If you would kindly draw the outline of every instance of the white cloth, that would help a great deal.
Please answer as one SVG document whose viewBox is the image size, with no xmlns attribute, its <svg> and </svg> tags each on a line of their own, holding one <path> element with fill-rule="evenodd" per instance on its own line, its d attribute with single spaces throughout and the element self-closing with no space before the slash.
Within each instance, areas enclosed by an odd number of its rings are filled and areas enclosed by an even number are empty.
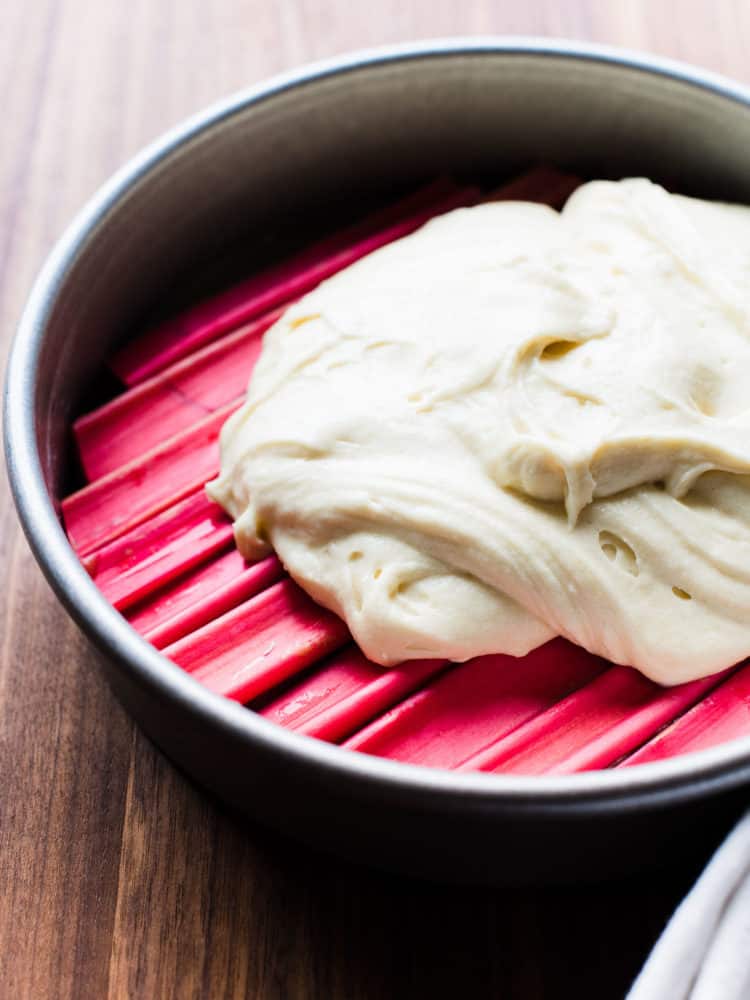
<svg viewBox="0 0 750 1000">
<path fill-rule="evenodd" d="M 746 1000 L 750 997 L 750 812 L 740 822 L 714 856 L 689 894 L 677 909 L 625 1000 Z"/>
</svg>

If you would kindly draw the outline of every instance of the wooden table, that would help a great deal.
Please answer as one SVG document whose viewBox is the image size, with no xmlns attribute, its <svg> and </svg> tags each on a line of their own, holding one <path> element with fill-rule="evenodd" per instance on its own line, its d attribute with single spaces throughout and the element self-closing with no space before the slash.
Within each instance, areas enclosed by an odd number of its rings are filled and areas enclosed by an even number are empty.
<svg viewBox="0 0 750 1000">
<path fill-rule="evenodd" d="M 697 866 L 681 868 L 659 879 L 565 890 L 504 891 L 428 885 L 344 866 L 237 821 L 190 784 L 143 737 L 105 687 L 92 654 L 45 584 L 22 539 L 4 480 L 0 492 L 0 641 L 0 998 L 277 998 L 506 997 L 620 997 L 677 901 L 695 877 Z M 0 106 L 4 119 L 0 166 L 0 350 L 4 359 L 26 292 L 45 255 L 73 213 L 109 174 L 148 140 L 215 98 L 282 69 L 350 49 L 427 36 L 502 33 L 560 35 L 644 48 L 750 80 L 750 4 L 741 0 L 461 0 L 385 0 L 364 5 L 347 0 L 129 0 L 2 0 L 0 7 Z"/>
</svg>

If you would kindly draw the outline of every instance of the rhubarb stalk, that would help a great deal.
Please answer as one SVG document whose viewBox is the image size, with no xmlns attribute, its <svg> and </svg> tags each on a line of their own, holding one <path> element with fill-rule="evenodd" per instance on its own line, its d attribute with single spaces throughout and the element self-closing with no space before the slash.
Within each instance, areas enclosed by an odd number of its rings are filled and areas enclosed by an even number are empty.
<svg viewBox="0 0 750 1000">
<path fill-rule="evenodd" d="M 368 660 L 356 646 L 352 645 L 333 657 L 299 683 L 287 690 L 260 709 L 260 714 L 286 728 L 308 735 L 334 742 L 345 738 L 409 694 L 447 666 L 447 660 L 416 660 L 390 668 L 384 668 Z"/>
<path fill-rule="evenodd" d="M 209 500 L 201 488 L 186 499 L 100 548 L 84 559 L 84 564 L 101 591 L 118 610 L 124 610 L 158 589 L 182 573 L 232 544 L 233 534 L 231 522 L 220 506 Z"/>
<path fill-rule="evenodd" d="M 696 705 L 666 728 L 652 741 L 623 761 L 621 766 L 629 766 L 659 761 L 681 754 L 706 749 L 728 741 L 748 736 L 750 732 L 750 665 L 745 665 L 714 689 Z"/>
<path fill-rule="evenodd" d="M 614 666 L 527 723 L 462 762 L 461 769 L 525 774 L 568 773 L 607 767 L 649 739 L 666 723 L 685 711 L 721 680 L 716 676 L 669 688 L 661 687 L 631 668 Z"/>
<path fill-rule="evenodd" d="M 102 477 L 138 458 L 167 439 L 187 429 L 221 407 L 243 397 L 254 366 L 262 347 L 262 335 L 281 315 L 282 310 L 275 310 L 166 369 L 158 375 L 121 394 L 103 406 L 80 418 L 73 425 L 82 465 L 90 482 Z"/>
<path fill-rule="evenodd" d="M 253 565 L 245 564 L 241 572 L 209 592 L 204 583 L 199 600 L 169 616 L 162 616 L 153 627 L 144 632 L 144 637 L 157 648 L 161 649 L 196 631 L 257 594 L 262 592 L 283 577 L 283 568 L 275 556 L 271 556 Z"/>
<path fill-rule="evenodd" d="M 345 643 L 349 633 L 343 622 L 330 612 L 318 606 L 291 579 L 285 579 L 191 634 L 164 649 L 165 655 L 203 682 L 210 690 L 243 703 L 256 697 Z"/>
<path fill-rule="evenodd" d="M 219 463 L 218 437 L 225 420 L 239 405 L 233 402 L 121 468 L 66 498 L 62 504 L 63 516 L 69 539 L 82 558 L 195 491 L 218 473 Z"/>
<path fill-rule="evenodd" d="M 453 768 L 500 735 L 510 732 L 590 680 L 604 669 L 604 662 L 562 639 L 556 639 L 529 653 L 523 660 L 503 655 L 483 656 L 454 667 L 375 721 L 343 744 L 347 748 L 427 766 Z"/>
</svg>

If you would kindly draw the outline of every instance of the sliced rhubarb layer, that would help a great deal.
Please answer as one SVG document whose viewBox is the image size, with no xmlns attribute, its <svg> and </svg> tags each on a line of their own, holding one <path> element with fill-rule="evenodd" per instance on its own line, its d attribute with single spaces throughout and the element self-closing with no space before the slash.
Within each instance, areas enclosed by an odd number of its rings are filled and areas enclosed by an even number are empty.
<svg viewBox="0 0 750 1000">
<path fill-rule="evenodd" d="M 349 636 L 345 625 L 339 618 L 317 605 L 290 579 L 285 579 L 190 635 L 165 648 L 164 654 L 203 682 L 210 689 L 235 700 L 245 702 L 266 692 L 295 673 L 344 644 Z"/>
<path fill-rule="evenodd" d="M 237 576 L 210 591 L 206 589 L 205 577 L 202 577 L 203 589 L 198 600 L 189 606 L 169 616 L 164 616 L 151 628 L 143 636 L 157 648 L 162 649 L 199 629 L 269 587 L 284 576 L 283 568 L 275 556 L 271 556 L 259 562 L 245 567 Z"/>
<path fill-rule="evenodd" d="M 666 728 L 652 741 L 622 762 L 623 767 L 658 761 L 685 753 L 706 749 L 725 742 L 750 735 L 750 665 L 744 665 L 707 695 L 694 707 Z"/>
<path fill-rule="evenodd" d="M 671 688 L 660 687 L 631 668 L 612 667 L 604 673 L 513 732 L 462 762 L 462 769 L 528 774 L 569 773 L 607 767 L 651 738 L 660 728 L 690 707 L 721 680 L 720 675 Z"/>
<path fill-rule="evenodd" d="M 236 548 L 231 548 L 227 551 L 218 553 L 199 566 L 182 575 L 128 610 L 124 616 L 138 632 L 145 635 L 165 620 L 181 613 L 222 587 L 238 578 L 247 568 L 247 563 Z"/>
<path fill-rule="evenodd" d="M 283 263 L 245 280 L 224 292 L 192 308 L 128 343 L 110 362 L 112 369 L 128 385 L 134 385 L 150 377 L 226 332 L 306 293 L 330 276 L 384 245 L 411 233 L 432 217 L 476 200 L 480 192 L 474 187 L 459 188 L 448 180 L 441 180 L 357 224 L 320 241 Z"/>
<path fill-rule="evenodd" d="M 624 668 L 613 667 L 558 639 L 520 660 L 502 656 L 483 657 L 462 665 L 420 660 L 387 670 L 370 662 L 351 643 L 343 622 L 311 601 L 284 573 L 275 556 L 249 566 L 232 547 L 230 522 L 205 496 L 202 487 L 218 470 L 217 435 L 226 417 L 239 404 L 262 343 L 262 333 L 296 297 L 365 254 L 417 228 L 431 216 L 477 199 L 478 191 L 443 181 L 312 247 L 295 258 L 250 279 L 142 337 L 119 354 L 113 366 L 134 388 L 78 421 L 75 427 L 85 471 L 96 482 L 68 498 L 62 507 L 70 536 L 100 588 L 141 634 L 213 690 L 242 702 L 260 697 L 259 712 L 282 726 L 366 752 L 430 766 L 523 773 L 563 773 L 656 760 L 750 733 L 750 668 L 665 690 Z M 580 182 L 575 176 L 538 167 L 489 194 L 485 200 L 538 200 L 559 209 Z M 274 689 L 304 670 L 304 676 L 274 696 Z"/>
<path fill-rule="evenodd" d="M 347 748 L 394 759 L 436 767 L 453 768 L 504 733 L 510 732 L 590 680 L 604 669 L 604 662 L 561 639 L 555 639 L 520 659 L 501 655 L 480 657 L 452 668 L 419 692 L 404 701 L 343 744 Z"/>
<path fill-rule="evenodd" d="M 123 393 L 105 405 L 77 420 L 73 427 L 83 468 L 89 480 L 93 481 L 120 468 L 234 400 L 238 400 L 244 395 L 253 368 L 262 348 L 262 334 L 281 316 L 282 310 L 275 310 L 166 369 L 162 373 Z"/>
<path fill-rule="evenodd" d="M 201 488 L 185 500 L 129 531 L 84 559 L 84 565 L 101 591 L 118 610 L 124 610 L 187 570 L 232 544 L 233 534 L 231 521 L 220 507 L 208 499 Z"/>
<path fill-rule="evenodd" d="M 260 714 L 286 728 L 330 741 L 338 741 L 352 733 L 409 694 L 446 667 L 446 660 L 426 660 L 412 661 L 393 668 L 384 668 L 368 660 L 357 647 L 352 645 L 336 655 L 315 671 L 261 709 Z"/>
<path fill-rule="evenodd" d="M 70 541 L 82 557 L 117 538 L 149 518 L 194 492 L 217 474 L 219 466 L 218 436 L 225 420 L 237 407 L 238 403 L 232 403 L 143 455 L 139 458 L 66 498 L 62 504 L 63 517 Z"/>
</svg>

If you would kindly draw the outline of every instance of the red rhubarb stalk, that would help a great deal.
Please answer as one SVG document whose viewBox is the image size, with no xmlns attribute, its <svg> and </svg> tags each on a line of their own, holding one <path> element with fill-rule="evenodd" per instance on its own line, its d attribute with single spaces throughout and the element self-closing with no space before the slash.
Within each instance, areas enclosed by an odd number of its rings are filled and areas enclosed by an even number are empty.
<svg viewBox="0 0 750 1000">
<path fill-rule="evenodd" d="M 453 768 L 501 734 L 510 732 L 597 675 L 604 667 L 604 662 L 561 639 L 555 639 L 520 659 L 502 655 L 484 656 L 454 667 L 342 744 L 347 748 L 427 766 Z"/>
<path fill-rule="evenodd" d="M 110 362 L 112 369 L 128 385 L 137 384 L 226 332 L 308 292 L 323 280 L 384 245 L 411 233 L 433 216 L 475 201 L 479 193 L 474 187 L 459 188 L 444 179 L 371 216 L 362 223 L 339 232 L 317 243 L 281 264 L 250 277 L 224 292 L 203 302 L 128 343 Z"/>
<path fill-rule="evenodd" d="M 412 661 L 393 668 L 384 668 L 368 660 L 353 644 L 333 657 L 313 673 L 260 709 L 260 714 L 286 728 L 333 742 L 343 739 L 409 694 L 447 666 L 445 660 L 424 660 Z"/>
<path fill-rule="evenodd" d="M 83 563 L 101 591 L 118 610 L 124 610 L 176 577 L 232 544 L 233 534 L 231 521 L 220 507 L 209 499 L 200 488 L 196 493 L 122 535 L 85 558 Z"/>
<path fill-rule="evenodd" d="M 170 618 L 179 615 L 216 591 L 233 582 L 248 569 L 248 565 L 237 549 L 233 547 L 226 551 L 215 555 L 164 586 L 128 610 L 125 615 L 136 630 L 144 636 Z"/>
<path fill-rule="evenodd" d="M 717 676 L 666 689 L 649 680 L 631 668 L 615 666 L 511 733 L 462 762 L 461 769 L 526 774 L 556 773 L 561 774 L 607 767 L 654 735 L 661 727 L 691 706 L 721 680 Z"/>
<path fill-rule="evenodd" d="M 93 481 L 127 464 L 176 434 L 185 430 L 212 412 L 244 395 L 253 368 L 262 348 L 262 334 L 281 316 L 282 310 L 275 310 L 166 369 L 158 375 L 123 393 L 105 405 L 77 420 L 74 429 L 82 464 L 89 481 Z"/>
<path fill-rule="evenodd" d="M 152 627 L 143 636 L 157 648 L 162 649 L 197 630 L 252 597 L 262 592 L 283 577 L 283 569 L 276 556 L 271 556 L 253 565 L 244 564 L 243 571 L 214 590 L 207 590 L 205 583 L 198 600 L 191 605 L 168 616 L 164 616 Z"/>
<path fill-rule="evenodd" d="M 706 749 L 731 740 L 750 736 L 750 665 L 745 665 L 732 674 L 691 709 L 674 722 L 643 747 L 623 761 L 620 766 L 629 766 L 659 761 L 685 753 Z"/>
<path fill-rule="evenodd" d="M 349 635 L 345 624 L 330 612 L 318 606 L 291 580 L 285 579 L 190 635 L 164 648 L 165 655 L 203 682 L 212 691 L 241 702 L 246 702 L 264 693 L 287 678 L 345 643 Z"/>
<path fill-rule="evenodd" d="M 196 490 L 217 474 L 219 466 L 218 435 L 225 420 L 238 406 L 233 402 L 130 463 L 66 498 L 62 504 L 63 517 L 70 541 L 82 557 L 113 540 Z"/>
</svg>

